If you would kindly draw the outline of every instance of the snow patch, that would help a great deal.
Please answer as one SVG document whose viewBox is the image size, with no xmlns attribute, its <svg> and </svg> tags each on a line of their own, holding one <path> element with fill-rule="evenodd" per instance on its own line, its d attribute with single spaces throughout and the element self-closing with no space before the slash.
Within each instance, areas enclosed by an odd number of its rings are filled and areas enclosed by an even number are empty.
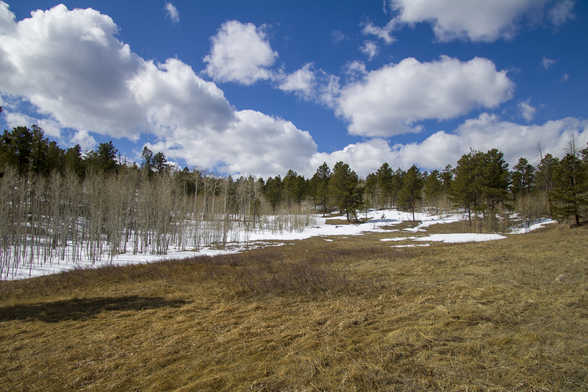
<svg viewBox="0 0 588 392">
<path fill-rule="evenodd" d="M 430 241 L 434 242 L 455 243 L 476 242 L 480 242 L 498 240 L 508 238 L 504 236 L 499 234 L 491 234 L 469 233 L 453 233 L 451 234 L 433 234 L 428 236 L 418 237 L 414 239 L 417 241 Z"/>
<path fill-rule="evenodd" d="M 544 226 L 556 223 L 556 221 L 548 218 L 541 218 L 533 221 L 529 221 L 522 225 L 518 227 L 513 228 L 510 232 L 510 234 L 524 234 L 544 227 Z"/>
</svg>

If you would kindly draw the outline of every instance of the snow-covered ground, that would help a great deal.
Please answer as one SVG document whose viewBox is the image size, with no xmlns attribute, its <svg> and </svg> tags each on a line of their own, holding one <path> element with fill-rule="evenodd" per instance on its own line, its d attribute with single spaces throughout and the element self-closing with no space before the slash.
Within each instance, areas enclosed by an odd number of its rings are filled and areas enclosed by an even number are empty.
<svg viewBox="0 0 588 392">
<path fill-rule="evenodd" d="M 541 218 L 535 221 L 528 222 L 518 227 L 513 228 L 509 233 L 512 234 L 524 234 L 541 228 L 547 225 L 552 224 L 557 222 L 553 220 L 548 218 Z"/>
<path fill-rule="evenodd" d="M 22 265 L 11 271 L 5 271 L 1 279 L 23 279 L 57 273 L 74 269 L 95 268 L 107 265 L 123 265 L 147 263 L 165 260 L 187 258 L 206 255 L 211 256 L 225 254 L 237 253 L 250 249 L 262 247 L 283 245 L 285 241 L 306 239 L 311 237 L 352 236 L 359 235 L 366 232 L 383 232 L 390 233 L 398 230 L 388 228 L 406 221 L 412 221 L 412 213 L 403 212 L 395 210 L 375 210 L 361 213 L 360 218 L 367 219 L 366 223 L 345 225 L 335 225 L 327 224 L 326 219 L 318 216 L 314 218 L 314 224 L 297 231 L 285 231 L 281 232 L 260 230 L 248 232 L 238 237 L 247 238 L 247 242 L 234 242 L 229 244 L 223 249 L 202 248 L 197 251 L 182 251 L 178 249 L 170 249 L 166 255 L 132 254 L 131 252 L 95 262 L 86 259 L 76 263 L 55 262 L 43 264 L 38 260 Z M 434 242 L 439 241 L 448 243 L 497 240 L 507 237 L 497 234 L 458 233 L 460 234 L 435 234 L 427 236 L 409 237 L 397 237 L 381 240 L 384 241 L 415 241 Z M 415 219 L 421 222 L 417 227 L 403 230 L 409 232 L 425 232 L 426 228 L 434 224 L 456 222 L 464 219 L 463 214 L 455 214 L 435 215 L 424 213 L 415 213 Z M 522 229 L 515 229 L 512 233 L 521 233 L 531 231 L 551 222 L 546 220 L 536 223 Z M 410 244 L 392 246 L 399 247 L 429 246 L 429 244 Z M 344 219 L 343 215 L 328 219 Z M 333 242 L 331 238 L 324 241 Z"/>
</svg>

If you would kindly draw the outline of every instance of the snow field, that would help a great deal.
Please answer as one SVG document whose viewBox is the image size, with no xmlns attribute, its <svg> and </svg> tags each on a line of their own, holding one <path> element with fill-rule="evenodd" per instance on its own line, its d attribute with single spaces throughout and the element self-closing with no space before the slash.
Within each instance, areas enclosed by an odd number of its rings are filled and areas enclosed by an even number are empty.
<svg viewBox="0 0 588 392">
<path fill-rule="evenodd" d="M 340 225 L 326 224 L 327 219 L 319 216 L 314 216 L 307 221 L 311 224 L 302 229 L 286 228 L 282 231 L 257 229 L 247 231 L 243 229 L 231 235 L 231 242 L 223 249 L 216 249 L 212 247 L 203 247 L 198 250 L 182 250 L 171 246 L 166 255 L 148 254 L 132 254 L 132 249 L 111 258 L 106 257 L 92 262 L 89 258 L 83 258 L 74 263 L 58 262 L 44 262 L 38 257 L 29 257 L 27 263 L 21 263 L 18 267 L 3 273 L 1 278 L 10 280 L 23 279 L 58 273 L 78 269 L 91 269 L 109 265 L 118 266 L 156 262 L 174 259 L 181 259 L 199 256 L 211 256 L 237 253 L 261 247 L 285 245 L 285 241 L 301 240 L 313 237 L 326 237 L 337 236 L 341 238 L 360 235 L 366 232 L 377 232 L 388 233 L 397 231 L 382 228 L 399 224 L 406 221 L 412 221 L 412 214 L 395 210 L 374 210 L 360 213 L 360 218 L 367 218 L 366 222 L 358 224 Z M 380 239 L 383 242 L 410 241 L 456 243 L 489 241 L 507 238 L 499 234 L 455 233 L 453 234 L 434 234 L 426 236 L 397 237 Z M 463 220 L 463 214 L 432 215 L 425 213 L 415 213 L 415 219 L 422 221 L 417 227 L 402 230 L 415 233 L 425 232 L 427 227 L 436 224 L 451 223 Z M 520 234 L 535 230 L 554 221 L 542 220 L 522 228 L 513 229 L 511 233 Z M 404 247 L 428 246 L 431 244 L 404 244 L 390 246 L 399 248 Z M 324 238 L 324 242 L 334 242 L 332 238 Z M 344 215 L 328 219 L 345 219 Z"/>
</svg>

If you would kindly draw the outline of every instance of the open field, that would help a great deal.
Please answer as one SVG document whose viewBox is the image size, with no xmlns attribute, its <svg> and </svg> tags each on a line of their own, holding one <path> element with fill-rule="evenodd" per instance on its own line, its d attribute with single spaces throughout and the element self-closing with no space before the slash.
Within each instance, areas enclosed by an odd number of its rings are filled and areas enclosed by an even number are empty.
<svg viewBox="0 0 588 392">
<path fill-rule="evenodd" d="M 383 242 L 379 239 L 412 233 L 376 233 L 353 237 L 317 237 L 239 254 L 123 267 L 71 272 L 27 280 L 0 282 L 0 390 L 13 391 L 372 391 L 588 391 L 588 227 L 575 228 L 552 225 L 546 229 L 497 241 L 461 244 L 432 243 L 430 247 L 392 248 L 407 241 Z M 463 223 L 429 226 L 427 234 L 463 231 Z"/>
</svg>

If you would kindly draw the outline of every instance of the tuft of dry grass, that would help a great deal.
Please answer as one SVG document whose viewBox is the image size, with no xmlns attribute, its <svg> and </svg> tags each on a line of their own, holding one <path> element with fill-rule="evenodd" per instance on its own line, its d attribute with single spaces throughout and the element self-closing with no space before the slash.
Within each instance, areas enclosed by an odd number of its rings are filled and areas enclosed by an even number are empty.
<svg viewBox="0 0 588 392">
<path fill-rule="evenodd" d="M 379 240 L 384 234 L 370 234 L 358 237 L 333 237 L 333 243 L 317 237 L 284 246 L 253 250 L 242 254 L 76 272 L 0 284 L 0 389 L 10 391 L 165 391 L 425 391 L 588 391 L 588 280 L 588 227 L 553 226 L 537 232 L 486 243 L 436 244 L 427 248 L 394 248 Z M 431 233 L 463 229 L 450 226 L 429 228 Z"/>
</svg>

